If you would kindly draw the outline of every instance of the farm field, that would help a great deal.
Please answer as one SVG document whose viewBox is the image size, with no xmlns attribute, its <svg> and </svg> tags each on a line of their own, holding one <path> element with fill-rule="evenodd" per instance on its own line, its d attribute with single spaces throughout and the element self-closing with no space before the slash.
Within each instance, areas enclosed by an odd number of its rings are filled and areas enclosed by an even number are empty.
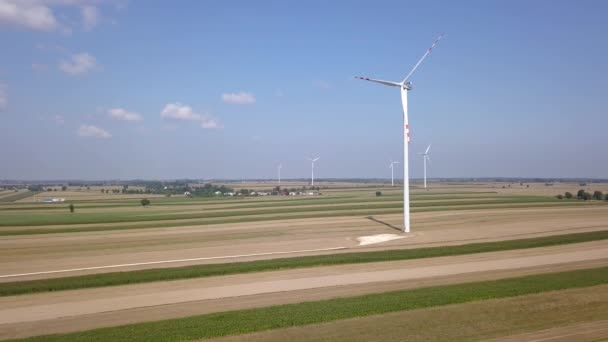
<svg viewBox="0 0 608 342">
<path fill-rule="evenodd" d="M 461 332 L 454 340 L 505 338 L 512 334 L 563 333 L 570 326 L 595 326 L 608 319 L 605 315 L 608 278 L 595 277 L 608 267 L 608 201 L 557 199 L 554 195 L 581 190 L 608 192 L 607 183 L 576 184 L 462 183 L 436 183 L 426 190 L 412 184 L 412 234 L 401 234 L 402 201 L 400 188 L 377 183 L 319 182 L 320 196 L 199 197 L 104 194 L 98 189 L 42 192 L 35 197 L 66 197 L 63 203 L 39 203 L 28 197 L 14 201 L 2 201 L 9 193 L 0 192 L 0 339 L 10 339 L 59 334 L 47 340 L 94 340 L 134 338 L 123 333 L 139 326 L 118 328 L 127 324 L 150 324 L 150 334 L 161 325 L 169 330 L 193 320 L 210 324 L 207 333 L 184 333 L 182 340 L 229 336 L 225 339 L 279 340 L 296 336 L 304 340 L 367 340 L 379 331 L 386 331 L 386 340 L 397 340 L 408 330 L 419 330 L 428 319 L 445 319 L 448 326 Z M 503 281 L 529 284 L 531 290 L 518 293 L 488 291 L 488 296 L 419 307 L 396 307 L 388 311 L 362 312 L 354 306 L 351 314 L 308 317 L 305 312 L 317 301 L 348 300 L 359 303 L 369 296 L 384 296 L 401 291 L 427 291 L 462 286 Z M 267 310 L 269 327 L 253 322 L 244 330 L 215 327 L 213 315 L 245 315 L 246 310 Z M 533 314 L 539 319 L 524 324 L 512 319 L 493 324 L 500 311 Z M 270 182 L 230 182 L 226 186 L 267 191 L 277 185 Z M 555 277 L 558 287 L 537 288 L 524 277 Z M 424 328 L 420 335 L 409 335 L 414 340 L 445 339 L 441 330 Z M 271 313 L 287 304 L 294 320 L 282 321 Z M 459 328 L 468 324 L 465 316 L 478 317 L 481 332 Z M 391 332 L 380 321 L 408 321 Z M 608 337 L 608 330 L 588 335 L 590 340 Z M 144 328 L 138 338 L 152 340 Z M 145 197 L 152 203 L 144 208 L 139 201 Z M 304 183 L 284 183 L 285 187 L 301 187 Z M 68 212 L 70 202 L 75 206 L 75 213 Z M 560 310 L 548 309 L 548 301 Z M 584 307 L 591 308 L 587 314 L 580 314 Z M 80 332 L 98 328 L 105 328 L 96 332 Z"/>
</svg>

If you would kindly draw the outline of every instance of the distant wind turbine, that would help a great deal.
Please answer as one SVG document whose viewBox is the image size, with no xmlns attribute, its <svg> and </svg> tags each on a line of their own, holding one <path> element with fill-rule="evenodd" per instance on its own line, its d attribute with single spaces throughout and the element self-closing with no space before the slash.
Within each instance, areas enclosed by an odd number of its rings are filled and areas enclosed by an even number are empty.
<svg viewBox="0 0 608 342">
<path fill-rule="evenodd" d="M 279 163 L 278 168 L 278 184 L 281 184 L 281 175 L 282 163 Z"/>
<path fill-rule="evenodd" d="M 431 146 L 431 144 L 429 144 L 429 145 L 424 153 L 420 153 L 418 154 L 423 156 L 424 170 L 424 187 L 426 190 L 427 186 L 427 160 L 430 161 L 429 151 Z"/>
<path fill-rule="evenodd" d="M 394 164 L 398 164 L 400 162 L 393 161 L 391 160 L 389 167 L 391 170 L 391 186 L 394 186 Z"/>
<path fill-rule="evenodd" d="M 419 61 L 415 65 L 411 71 L 407 75 L 403 81 L 399 82 L 386 81 L 382 80 L 359 77 L 356 78 L 389 86 L 395 86 L 400 88 L 403 111 L 404 137 L 404 168 L 403 166 L 404 175 L 403 179 L 404 185 L 404 232 L 409 233 L 410 231 L 410 213 L 409 190 L 408 152 L 408 145 L 410 140 L 409 131 L 407 97 L 408 91 L 413 89 L 413 84 L 409 80 L 415 70 L 419 67 L 423 60 L 427 57 L 438 42 L 442 38 L 443 34 L 442 33 L 434 42 L 431 47 L 427 50 Z"/>
<path fill-rule="evenodd" d="M 315 162 L 321 157 L 317 157 L 315 158 L 309 158 L 309 159 L 311 162 L 311 186 L 314 186 L 314 168 Z"/>
</svg>

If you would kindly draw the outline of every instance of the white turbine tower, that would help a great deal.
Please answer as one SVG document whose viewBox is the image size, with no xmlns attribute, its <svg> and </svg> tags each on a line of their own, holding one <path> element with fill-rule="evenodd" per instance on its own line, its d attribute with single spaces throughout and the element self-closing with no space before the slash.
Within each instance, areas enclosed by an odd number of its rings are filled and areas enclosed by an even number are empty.
<svg viewBox="0 0 608 342">
<path fill-rule="evenodd" d="M 311 186 L 314 186 L 314 168 L 315 162 L 321 157 L 317 157 L 315 158 L 309 158 L 309 159 L 311 162 Z"/>
<path fill-rule="evenodd" d="M 394 165 L 399 163 L 400 162 L 393 161 L 391 160 L 389 167 L 391 170 L 391 186 L 394 186 Z"/>
<path fill-rule="evenodd" d="M 443 35 L 440 35 L 408 74 L 403 81 L 399 82 L 386 81 L 382 80 L 359 77 L 356 78 L 381 84 L 391 86 L 395 86 L 400 88 L 403 111 L 404 137 L 404 168 L 403 166 L 404 176 L 403 180 L 404 186 L 404 232 L 409 233 L 410 231 L 410 211 L 409 194 L 408 149 L 408 145 L 410 140 L 409 133 L 408 112 L 407 99 L 408 91 L 413 89 L 413 84 L 408 80 L 411 76 L 436 45 Z"/>
<path fill-rule="evenodd" d="M 281 175 L 282 163 L 279 163 L 278 168 L 277 166 L 278 172 L 278 184 L 282 183 L 281 182 Z"/>
<path fill-rule="evenodd" d="M 424 170 L 424 187 L 426 190 L 427 186 L 427 160 L 430 161 L 429 152 L 431 145 L 430 143 L 429 145 L 424 153 L 420 153 L 418 154 L 423 156 Z"/>
</svg>

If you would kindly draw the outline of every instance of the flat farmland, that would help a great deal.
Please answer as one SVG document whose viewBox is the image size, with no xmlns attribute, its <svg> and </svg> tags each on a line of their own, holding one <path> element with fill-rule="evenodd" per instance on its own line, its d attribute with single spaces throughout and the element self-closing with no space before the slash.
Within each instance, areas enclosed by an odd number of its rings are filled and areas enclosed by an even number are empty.
<svg viewBox="0 0 608 342">
<path fill-rule="evenodd" d="M 451 284 L 608 266 L 608 251 L 604 236 L 608 228 L 608 201 L 558 200 L 554 195 L 568 191 L 576 193 L 578 185 L 553 186 L 551 195 L 544 184 L 518 185 L 521 191 L 511 191 L 501 183 L 460 184 L 434 184 L 428 189 L 412 188 L 412 234 L 402 234 L 402 193 L 399 188 L 378 184 L 328 183 L 319 183 L 321 195 L 308 196 L 212 197 L 148 197 L 152 205 L 142 208 L 138 197 L 110 194 L 74 197 L 75 213 L 70 213 L 66 203 L 56 204 L 17 202 L 0 202 L 0 295 L 0 337 L 5 339 L 148 322 L 187 318 L 196 315 L 344 297 L 444 284 Z M 238 184 L 248 189 L 270 190 L 274 183 L 252 182 Z M 516 330 L 520 333 L 560 326 L 545 323 Z M 251 329 L 253 339 L 274 339 L 282 334 L 259 335 Z M 588 191 L 606 189 L 606 184 L 590 184 Z M 489 334 L 485 337 L 504 337 L 504 333 Z M 10 293 L 19 287 L 32 290 Z M 66 335 L 65 340 L 73 340 L 75 335 Z M 585 323 L 590 319 L 581 319 L 574 323 Z M 68 188 L 66 194 L 79 192 Z M 401 311 L 387 315 L 407 314 Z M 201 271 L 210 266 L 214 271 Z M 238 188 L 234 182 L 226 185 Z"/>
</svg>

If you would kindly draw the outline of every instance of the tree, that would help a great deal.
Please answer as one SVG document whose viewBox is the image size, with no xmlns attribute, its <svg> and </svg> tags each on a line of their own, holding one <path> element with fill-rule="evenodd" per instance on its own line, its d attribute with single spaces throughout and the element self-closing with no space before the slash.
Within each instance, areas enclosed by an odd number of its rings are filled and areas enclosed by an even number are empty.
<svg viewBox="0 0 608 342">
<path fill-rule="evenodd" d="M 603 193 L 600 191 L 595 191 L 592 197 L 594 198 L 592 199 L 598 200 L 602 200 L 603 196 Z"/>
<path fill-rule="evenodd" d="M 382 196 L 382 192 L 380 191 L 376 191 L 376 196 Z"/>
<path fill-rule="evenodd" d="M 584 192 L 582 196 L 582 199 L 586 201 L 589 200 L 593 199 L 592 198 L 592 195 L 590 193 L 586 192 Z"/>
<path fill-rule="evenodd" d="M 70 204 L 69 207 L 70 212 L 73 213 L 75 208 L 73 204 Z"/>
<path fill-rule="evenodd" d="M 150 201 L 147 199 L 145 198 L 140 201 L 140 202 L 143 207 L 145 207 L 149 205 L 150 205 Z"/>
<path fill-rule="evenodd" d="M 605 200 L 608 201 L 608 192 L 605 196 Z"/>
<path fill-rule="evenodd" d="M 560 194 L 559 193 L 556 197 L 556 198 L 561 200 L 562 198 L 563 200 L 563 196 Z"/>
<path fill-rule="evenodd" d="M 577 197 L 578 199 L 582 199 L 585 192 L 584 189 L 580 189 L 577 193 Z"/>
<path fill-rule="evenodd" d="M 571 199 L 573 198 L 573 194 L 569 192 L 566 192 L 564 195 L 566 199 Z"/>
<path fill-rule="evenodd" d="M 105 189 L 102 188 L 100 191 L 102 192 L 100 193 L 105 193 Z"/>
<path fill-rule="evenodd" d="M 63 185 L 65 186 L 62 186 L 61 191 L 66 191 L 67 190 L 67 186 Z"/>
</svg>

